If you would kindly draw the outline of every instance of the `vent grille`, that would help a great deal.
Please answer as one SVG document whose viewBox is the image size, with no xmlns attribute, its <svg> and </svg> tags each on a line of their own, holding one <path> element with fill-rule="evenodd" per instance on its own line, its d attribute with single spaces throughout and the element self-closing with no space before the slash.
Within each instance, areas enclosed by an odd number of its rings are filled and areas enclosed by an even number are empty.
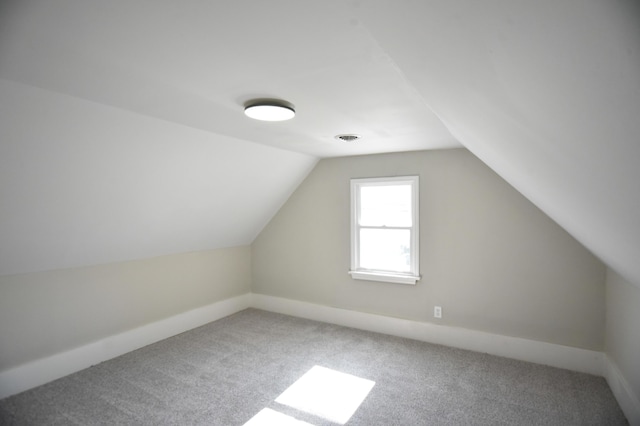
<svg viewBox="0 0 640 426">
<path fill-rule="evenodd" d="M 355 134 L 341 134 L 334 137 L 336 138 L 336 139 L 347 142 L 351 142 L 356 141 L 362 138 L 362 136 Z"/>
</svg>

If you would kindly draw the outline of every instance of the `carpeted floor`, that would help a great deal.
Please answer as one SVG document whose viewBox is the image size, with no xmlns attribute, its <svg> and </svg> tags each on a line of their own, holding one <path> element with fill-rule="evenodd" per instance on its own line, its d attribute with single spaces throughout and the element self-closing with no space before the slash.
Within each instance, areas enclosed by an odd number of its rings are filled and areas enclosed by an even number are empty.
<svg viewBox="0 0 640 426">
<path fill-rule="evenodd" d="M 627 423 L 604 379 L 585 374 L 306 320 L 250 309 L 149 346 L 42 386 L 0 401 L 0 425 L 243 425 L 290 424 L 335 425 L 347 419 L 346 425 L 618 425 Z M 364 397 L 362 404 L 344 408 L 341 415 L 324 415 L 328 402 L 349 403 L 348 399 L 358 394 Z M 319 392 L 313 398 L 301 393 L 304 407 L 287 402 L 292 393 L 300 390 L 303 381 Z M 320 383 L 314 382 L 325 372 L 334 370 Z M 304 375 L 313 369 L 316 376 Z"/>
</svg>

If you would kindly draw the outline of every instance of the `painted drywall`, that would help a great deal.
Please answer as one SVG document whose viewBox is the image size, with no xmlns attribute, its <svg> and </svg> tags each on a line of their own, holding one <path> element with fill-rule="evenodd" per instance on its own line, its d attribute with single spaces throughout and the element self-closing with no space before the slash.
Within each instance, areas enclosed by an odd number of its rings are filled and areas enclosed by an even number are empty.
<svg viewBox="0 0 640 426">
<path fill-rule="evenodd" d="M 640 77 L 640 2 L 634 0 L 490 1 L 446 0 L 403 2 L 388 0 L 371 0 L 353 5 L 365 25 L 412 85 L 460 142 L 606 263 L 635 285 L 640 286 L 639 168 L 640 150 Z"/>
<path fill-rule="evenodd" d="M 613 270 L 609 269 L 607 274 L 606 289 L 606 353 L 609 358 L 616 366 L 630 387 L 637 405 L 640 400 L 640 310 L 640 289 L 626 280 Z M 640 410 L 640 406 L 636 406 L 636 410 Z"/>
<path fill-rule="evenodd" d="M 349 15 L 350 2 L 337 1 L 303 2 L 292 0 L 269 2 L 258 0 L 212 1 L 189 0 L 175 1 L 139 0 L 135 3 L 118 1 L 107 4 L 83 0 L 67 0 L 54 6 L 47 0 L 14 1 L 0 1 L 0 77 L 44 88 L 198 129 L 321 157 L 453 147 L 461 146 L 388 58 L 365 28 Z M 251 122 L 242 113 L 244 102 L 261 97 L 283 97 L 294 104 L 298 114 L 294 120 L 279 124 Z M 345 144 L 333 137 L 342 130 L 367 136 L 368 144 Z"/>
<path fill-rule="evenodd" d="M 246 245 L 250 243 L 315 165 L 315 158 L 242 140 L 214 134 L 61 94 L 0 79 L 0 265 L 0 275 L 16 274 L 126 261 L 180 253 Z"/>
<path fill-rule="evenodd" d="M 18 275 L 0 276 L 0 371 L 96 341 L 131 329 L 239 295 L 250 292 L 250 246 L 229 248 L 160 257 L 142 260 L 89 267 Z"/>
<path fill-rule="evenodd" d="M 434 304 L 443 307 L 443 319 L 437 323 L 593 350 L 603 350 L 605 266 L 578 242 L 465 149 L 327 159 L 322 160 L 252 244 L 252 289 L 254 293 L 305 301 L 323 305 L 420 321 L 435 321 L 432 316 Z M 422 279 L 414 286 L 352 280 L 349 275 L 349 178 L 416 174 L 420 176 L 420 266 Z"/>
</svg>

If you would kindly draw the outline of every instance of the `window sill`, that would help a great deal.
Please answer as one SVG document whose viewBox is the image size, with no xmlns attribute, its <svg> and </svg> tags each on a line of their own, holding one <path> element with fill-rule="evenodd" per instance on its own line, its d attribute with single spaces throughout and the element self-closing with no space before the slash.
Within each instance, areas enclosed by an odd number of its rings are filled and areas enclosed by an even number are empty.
<svg viewBox="0 0 640 426">
<path fill-rule="evenodd" d="M 349 271 L 349 273 L 353 279 L 384 282 L 403 284 L 414 285 L 420 278 L 420 276 L 375 272 L 353 271 Z"/>
</svg>

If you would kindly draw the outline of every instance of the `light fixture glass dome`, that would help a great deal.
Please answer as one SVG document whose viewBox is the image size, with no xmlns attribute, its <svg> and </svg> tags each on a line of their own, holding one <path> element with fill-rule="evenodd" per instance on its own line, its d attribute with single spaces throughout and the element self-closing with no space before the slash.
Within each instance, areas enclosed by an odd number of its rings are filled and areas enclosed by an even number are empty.
<svg viewBox="0 0 640 426">
<path fill-rule="evenodd" d="M 256 120 L 269 121 L 283 121 L 291 119 L 295 116 L 295 111 L 293 108 L 286 105 L 274 102 L 258 102 L 256 103 L 251 103 L 245 107 L 245 115 Z"/>
</svg>

